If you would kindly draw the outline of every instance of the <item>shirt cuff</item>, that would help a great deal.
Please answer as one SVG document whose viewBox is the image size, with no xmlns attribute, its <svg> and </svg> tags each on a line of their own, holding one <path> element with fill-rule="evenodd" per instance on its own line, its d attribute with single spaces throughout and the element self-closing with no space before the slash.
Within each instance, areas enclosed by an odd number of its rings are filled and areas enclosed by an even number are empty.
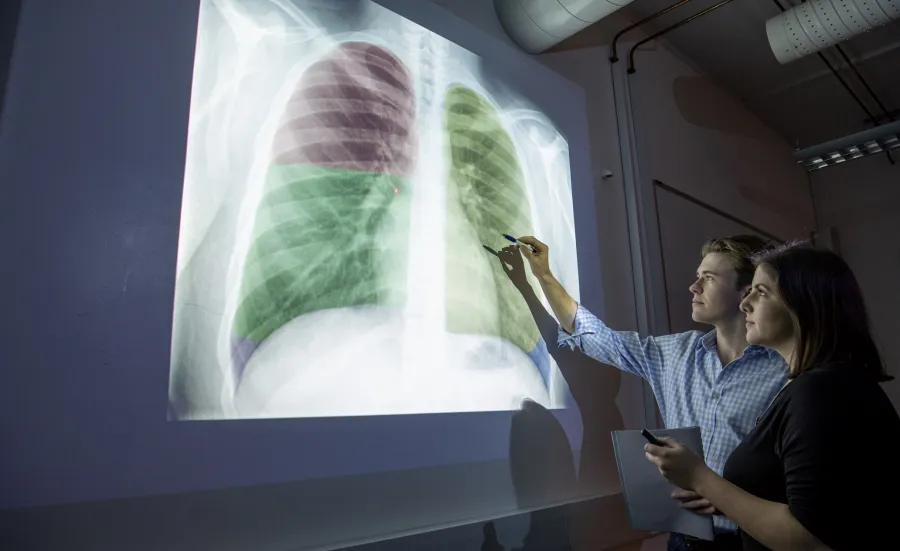
<svg viewBox="0 0 900 551">
<path fill-rule="evenodd" d="M 595 332 L 589 328 L 589 324 L 584 323 L 593 315 L 589 311 L 579 304 L 577 307 L 574 323 L 574 331 L 570 334 L 561 326 L 558 327 L 558 338 L 557 345 L 561 348 L 567 345 L 570 349 L 581 348 L 581 336 L 588 334 L 592 334 Z"/>
</svg>

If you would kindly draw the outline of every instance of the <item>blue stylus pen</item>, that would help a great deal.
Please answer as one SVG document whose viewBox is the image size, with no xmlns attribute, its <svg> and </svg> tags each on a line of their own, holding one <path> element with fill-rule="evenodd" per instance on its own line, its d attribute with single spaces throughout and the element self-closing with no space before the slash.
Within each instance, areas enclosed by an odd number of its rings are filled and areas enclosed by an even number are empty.
<svg viewBox="0 0 900 551">
<path fill-rule="evenodd" d="M 532 253 L 536 253 L 537 249 L 534 247 L 515 238 L 507 234 L 502 234 L 507 240 L 513 243 L 523 246 L 528 247 Z"/>
</svg>

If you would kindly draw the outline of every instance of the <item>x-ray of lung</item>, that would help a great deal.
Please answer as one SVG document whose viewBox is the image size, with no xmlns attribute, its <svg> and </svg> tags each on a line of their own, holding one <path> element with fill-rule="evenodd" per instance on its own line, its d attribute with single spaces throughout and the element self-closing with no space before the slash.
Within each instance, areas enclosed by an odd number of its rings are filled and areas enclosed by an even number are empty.
<svg viewBox="0 0 900 551">
<path fill-rule="evenodd" d="M 568 388 L 540 334 L 521 293 L 511 281 L 494 252 L 510 244 L 502 235 L 534 235 L 551 244 L 552 271 L 577 300 L 578 281 L 568 145 L 551 121 L 470 52 L 372 2 L 321 0 L 202 0 L 193 81 L 178 258 L 169 393 L 171 419 L 210 419 L 342 416 L 516 410 L 525 397 L 552 409 L 570 405 Z M 541 301 L 547 302 L 525 264 L 528 281 Z"/>
</svg>

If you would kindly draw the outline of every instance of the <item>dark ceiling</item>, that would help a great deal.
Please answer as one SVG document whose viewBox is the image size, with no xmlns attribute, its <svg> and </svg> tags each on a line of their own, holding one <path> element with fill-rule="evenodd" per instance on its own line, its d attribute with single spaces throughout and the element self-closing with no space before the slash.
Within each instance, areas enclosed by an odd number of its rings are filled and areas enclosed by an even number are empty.
<svg viewBox="0 0 900 551">
<path fill-rule="evenodd" d="M 871 126 L 868 116 L 821 59 L 814 55 L 781 66 L 771 51 L 765 33 L 765 21 L 781 12 L 773 0 L 736 0 L 665 35 L 665 42 L 677 50 L 700 70 L 741 99 L 747 107 L 794 146 L 804 147 L 856 132 Z M 888 113 L 900 109 L 900 20 L 845 42 L 841 46 Z M 554 48 L 560 50 L 608 44 L 614 33 L 621 29 L 625 18 L 636 21 L 673 4 L 677 0 L 636 0 L 619 12 L 626 17 L 608 17 Z M 834 48 L 822 52 L 872 113 L 877 117 L 883 116 L 883 110 Z M 647 35 L 715 4 L 719 0 L 692 0 L 686 4 L 640 28 Z M 786 8 L 798 4 L 801 0 L 780 0 Z M 639 53 L 635 63 L 640 71 Z"/>
</svg>

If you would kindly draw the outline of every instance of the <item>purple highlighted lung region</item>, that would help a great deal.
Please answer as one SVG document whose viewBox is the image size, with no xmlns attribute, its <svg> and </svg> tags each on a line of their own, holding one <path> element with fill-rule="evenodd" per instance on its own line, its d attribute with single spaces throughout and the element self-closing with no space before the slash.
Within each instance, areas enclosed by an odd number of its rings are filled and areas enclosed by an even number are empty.
<svg viewBox="0 0 900 551">
<path fill-rule="evenodd" d="M 352 42 L 344 44 L 306 70 L 286 108 L 283 122 L 274 139 L 274 164 L 303 164 L 409 176 L 413 166 L 413 158 L 417 142 L 414 135 L 415 101 L 410 75 L 402 63 L 388 51 L 380 47 L 360 42 Z"/>
</svg>

